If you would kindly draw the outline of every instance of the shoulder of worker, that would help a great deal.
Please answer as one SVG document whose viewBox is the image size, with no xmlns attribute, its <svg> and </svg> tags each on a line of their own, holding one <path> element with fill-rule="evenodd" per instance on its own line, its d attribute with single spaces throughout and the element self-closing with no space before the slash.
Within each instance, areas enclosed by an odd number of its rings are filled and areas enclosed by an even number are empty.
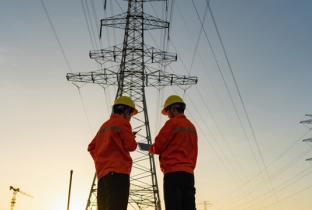
<svg viewBox="0 0 312 210">
<path fill-rule="evenodd" d="M 182 122 L 185 121 L 189 121 L 185 115 L 184 114 L 180 114 L 168 120 L 169 121 L 172 123 L 178 123 L 182 121 Z"/>
<path fill-rule="evenodd" d="M 117 114 L 112 114 L 110 119 L 111 119 L 112 122 L 116 125 L 122 127 L 126 127 L 131 129 L 131 125 L 129 121 L 123 118 L 121 115 Z"/>
<path fill-rule="evenodd" d="M 183 114 L 179 115 L 178 115 L 171 119 L 173 120 L 172 123 L 172 124 L 181 125 L 181 124 L 184 125 L 193 127 L 195 130 L 195 127 L 193 123 Z"/>
<path fill-rule="evenodd" d="M 120 127 L 129 127 L 130 123 L 126 120 L 120 115 L 116 114 L 111 114 L 110 118 L 105 122 L 101 126 L 99 131 L 107 130 L 108 128 L 113 130 L 118 131 L 122 128 Z"/>
</svg>

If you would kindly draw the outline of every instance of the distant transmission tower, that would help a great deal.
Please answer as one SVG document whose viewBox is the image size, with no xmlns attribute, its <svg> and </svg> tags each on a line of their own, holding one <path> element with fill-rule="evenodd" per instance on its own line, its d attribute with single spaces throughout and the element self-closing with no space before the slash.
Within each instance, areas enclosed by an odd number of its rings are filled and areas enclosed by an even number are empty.
<svg viewBox="0 0 312 210">
<path fill-rule="evenodd" d="M 103 87 L 114 85 L 118 87 L 116 98 L 122 95 L 130 96 L 135 102 L 138 107 L 139 114 L 135 115 L 133 119 L 134 130 L 143 129 L 137 136 L 136 141 L 151 144 L 151 134 L 145 94 L 145 87 L 154 87 L 158 88 L 166 86 L 178 85 L 179 86 L 190 86 L 197 83 L 197 77 L 187 76 L 181 76 L 174 74 L 170 74 L 162 70 L 156 70 L 152 67 L 155 63 L 161 66 L 165 66 L 177 60 L 177 55 L 160 50 L 145 44 L 144 39 L 145 30 L 160 29 L 169 29 L 169 22 L 160 19 L 148 14 L 144 13 L 144 3 L 158 1 L 168 1 L 166 0 L 128 0 L 128 7 L 127 12 L 107 18 L 101 20 L 101 31 L 103 26 L 124 29 L 124 39 L 122 45 L 118 45 L 110 48 L 90 51 L 90 58 L 99 63 L 114 62 L 119 63 L 120 65 L 108 68 L 103 68 L 99 70 L 86 73 L 68 73 L 66 77 L 68 81 L 83 83 L 93 83 L 101 85 Z M 136 151 L 133 155 L 133 167 L 130 179 L 130 186 L 129 207 L 136 209 L 161 209 L 158 185 L 155 166 L 154 156 L 146 152 Z M 96 199 L 97 185 L 96 177 L 94 177 L 91 187 L 89 198 L 87 203 L 86 210 L 92 210 L 97 209 Z"/>
<path fill-rule="evenodd" d="M 304 115 L 311 118 L 311 119 L 300 121 L 301 124 L 308 125 L 312 125 L 312 114 L 308 114 Z M 312 138 L 308 138 L 306 139 L 301 140 L 304 142 L 312 142 Z M 308 161 L 312 161 L 312 158 L 307 158 L 309 159 L 305 159 Z M 312 129 L 312 127 L 308 128 L 311 129 Z"/>
<path fill-rule="evenodd" d="M 204 201 L 200 203 L 197 204 L 199 205 L 203 205 L 204 206 L 204 210 L 208 210 L 208 206 L 209 206 L 213 205 L 208 201 Z"/>
</svg>

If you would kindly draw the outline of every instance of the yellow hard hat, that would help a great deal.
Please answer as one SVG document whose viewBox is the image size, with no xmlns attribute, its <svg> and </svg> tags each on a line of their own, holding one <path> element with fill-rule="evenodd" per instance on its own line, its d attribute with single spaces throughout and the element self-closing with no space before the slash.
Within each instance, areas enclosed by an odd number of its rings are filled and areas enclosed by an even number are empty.
<svg viewBox="0 0 312 210">
<path fill-rule="evenodd" d="M 138 113 L 138 111 L 135 107 L 135 104 L 131 98 L 127 96 L 122 96 L 118 97 L 115 101 L 113 106 L 118 105 L 125 105 L 130 107 L 134 109 L 133 114 L 134 115 Z"/>
<path fill-rule="evenodd" d="M 181 97 L 180 97 L 176 95 L 172 95 L 168 97 L 165 102 L 161 113 L 165 115 L 168 115 L 168 112 L 166 110 L 167 107 L 171 105 L 176 103 L 180 103 L 185 104 Z"/>
</svg>

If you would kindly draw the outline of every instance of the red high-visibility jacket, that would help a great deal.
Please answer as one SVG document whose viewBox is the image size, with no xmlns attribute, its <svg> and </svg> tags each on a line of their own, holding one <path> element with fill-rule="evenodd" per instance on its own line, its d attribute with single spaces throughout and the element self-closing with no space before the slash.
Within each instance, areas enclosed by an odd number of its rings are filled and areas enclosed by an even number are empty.
<svg viewBox="0 0 312 210">
<path fill-rule="evenodd" d="M 165 173 L 171 172 L 182 171 L 187 172 L 193 174 L 196 164 L 198 151 L 197 142 L 197 133 L 195 128 L 193 124 L 182 114 L 168 120 L 165 124 L 161 129 L 159 133 L 155 139 L 155 143 L 151 146 L 150 151 L 155 154 L 159 154 L 159 158 L 161 170 Z"/>
<path fill-rule="evenodd" d="M 132 166 L 132 159 L 129 152 L 135 150 L 137 146 L 135 139 L 135 137 L 132 132 L 131 126 L 129 122 L 121 116 L 117 114 L 112 114 L 109 120 L 104 123 L 100 128 L 98 132 L 88 147 L 88 151 L 89 151 L 94 161 L 96 170 L 97 177 L 100 178 L 106 175 L 111 172 L 131 175 L 130 174 Z"/>
</svg>

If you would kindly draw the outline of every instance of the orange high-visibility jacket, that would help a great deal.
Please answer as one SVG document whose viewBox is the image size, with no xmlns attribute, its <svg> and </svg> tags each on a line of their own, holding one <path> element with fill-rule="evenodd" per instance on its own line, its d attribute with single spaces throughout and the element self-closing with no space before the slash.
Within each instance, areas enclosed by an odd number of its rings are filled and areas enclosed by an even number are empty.
<svg viewBox="0 0 312 210">
<path fill-rule="evenodd" d="M 100 128 L 98 132 L 88 147 L 88 151 L 89 151 L 94 161 L 96 170 L 97 177 L 100 178 L 106 175 L 111 172 L 117 173 L 126 174 L 130 175 L 132 164 L 132 159 L 129 152 L 135 150 L 137 146 L 135 139 L 135 137 L 132 132 L 131 126 L 129 122 L 121 116 L 117 114 L 112 114 L 109 120 L 104 123 Z"/>
<path fill-rule="evenodd" d="M 150 151 L 155 154 L 159 154 L 159 158 L 161 170 L 165 173 L 171 172 L 182 171 L 187 172 L 193 174 L 196 164 L 198 151 L 197 142 L 197 133 L 195 128 L 193 124 L 182 114 L 168 120 L 165 124 L 161 129 L 159 133 L 155 139 L 155 143 L 151 146 Z"/>
</svg>

